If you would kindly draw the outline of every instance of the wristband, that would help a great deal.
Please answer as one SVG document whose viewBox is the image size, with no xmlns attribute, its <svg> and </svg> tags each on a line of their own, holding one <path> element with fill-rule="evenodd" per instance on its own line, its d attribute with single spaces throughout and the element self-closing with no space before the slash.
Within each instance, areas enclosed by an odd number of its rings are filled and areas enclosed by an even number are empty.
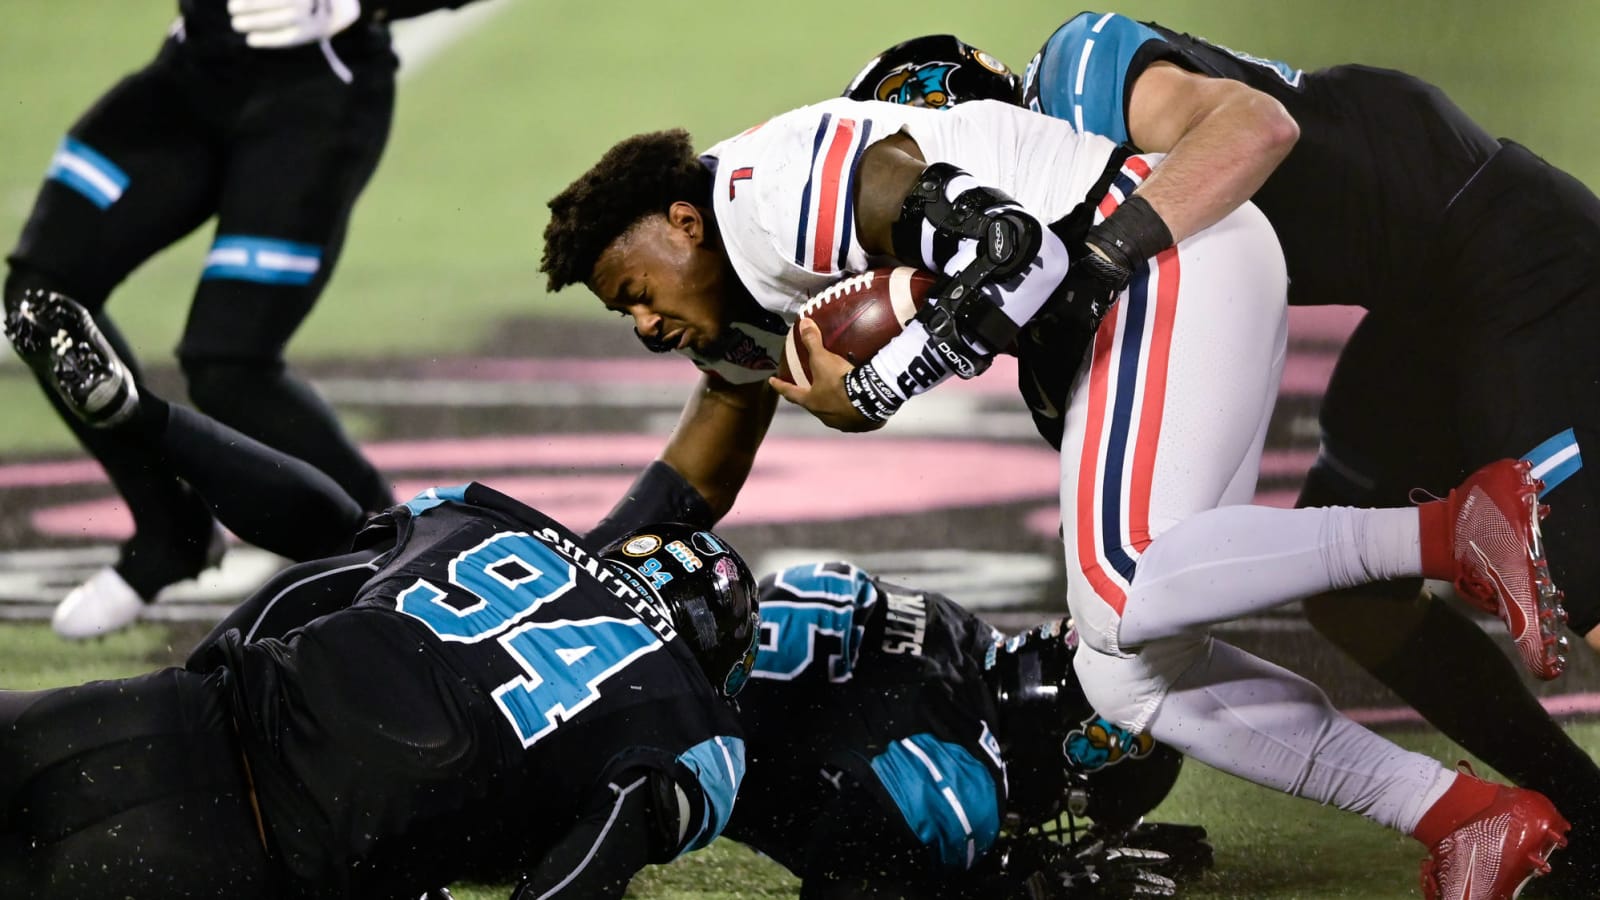
<svg viewBox="0 0 1600 900">
<path fill-rule="evenodd" d="M 1119 288 L 1125 285 L 1133 270 L 1138 264 L 1173 245 L 1173 237 L 1166 224 L 1144 198 L 1134 195 L 1123 202 L 1110 216 L 1088 230 L 1084 238 L 1085 242 L 1102 251 L 1107 259 L 1123 272 Z"/>
<path fill-rule="evenodd" d="M 882 379 L 870 365 L 862 365 L 853 369 L 844 376 L 843 382 L 846 395 L 852 405 L 864 418 L 876 423 L 886 422 L 904 402 Z"/>
</svg>

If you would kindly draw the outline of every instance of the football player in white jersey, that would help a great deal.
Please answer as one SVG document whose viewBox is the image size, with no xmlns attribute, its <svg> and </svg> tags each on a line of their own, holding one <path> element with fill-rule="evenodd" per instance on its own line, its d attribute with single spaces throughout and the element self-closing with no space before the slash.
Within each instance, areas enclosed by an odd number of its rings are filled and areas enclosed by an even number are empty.
<svg viewBox="0 0 1600 900">
<path fill-rule="evenodd" d="M 543 266 L 553 289 L 580 282 L 632 323 L 647 347 L 690 354 L 706 374 L 666 448 L 600 529 L 671 515 L 712 522 L 732 507 L 781 394 L 841 431 L 876 429 L 906 401 L 953 375 L 974 377 L 1027 326 L 1058 321 L 1060 353 L 1082 352 L 1074 328 L 1088 340 L 1065 419 L 1061 493 L 1070 605 L 1085 645 L 1074 661 L 1089 700 L 1109 721 L 1251 781 L 1349 810 L 1418 838 L 1432 851 L 1424 866 L 1435 897 L 1469 871 L 1488 873 L 1470 896 L 1508 898 L 1563 844 L 1566 822 L 1542 794 L 1492 784 L 1400 748 L 1336 713 L 1318 687 L 1210 636 L 1206 626 L 1311 595 L 1372 580 L 1421 576 L 1454 581 L 1465 597 L 1493 607 L 1497 581 L 1554 590 L 1538 552 L 1538 486 L 1525 463 L 1502 461 L 1479 470 L 1447 498 L 1404 509 L 1276 509 L 1248 506 L 1285 351 L 1286 275 L 1277 239 L 1258 210 L 1247 204 L 1173 246 L 1169 226 L 1132 192 L 1161 157 L 1129 155 L 1109 141 L 1000 102 L 973 102 L 947 112 L 839 99 L 789 112 L 697 155 L 681 130 L 625 139 L 552 202 Z M 808 389 L 771 379 L 781 335 L 807 297 L 846 275 L 896 261 L 943 274 L 929 306 L 871 360 L 857 368 L 822 347 L 815 325 L 801 321 L 814 379 Z M 1540 621 L 1516 635 L 1526 644 L 1555 640 L 1560 621 Z"/>
</svg>

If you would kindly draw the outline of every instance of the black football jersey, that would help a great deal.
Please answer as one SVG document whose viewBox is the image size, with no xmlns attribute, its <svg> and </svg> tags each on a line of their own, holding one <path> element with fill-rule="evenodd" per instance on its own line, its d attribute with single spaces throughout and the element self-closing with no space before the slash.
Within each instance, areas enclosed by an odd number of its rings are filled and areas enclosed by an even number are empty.
<svg viewBox="0 0 1600 900">
<path fill-rule="evenodd" d="M 750 768 L 726 835 L 763 851 L 803 878 L 808 876 L 808 838 L 823 838 L 813 826 L 844 790 L 866 793 L 858 801 L 892 811 L 913 839 L 928 849 L 922 865 L 966 870 L 995 840 L 1006 794 L 1004 769 L 993 727 L 997 714 L 982 672 L 998 634 L 946 597 L 885 583 L 844 562 L 787 568 L 762 580 L 762 636 L 756 666 L 738 702 Z"/>
<path fill-rule="evenodd" d="M 358 540 L 391 543 L 349 608 L 318 618 L 280 638 L 245 643 L 236 629 L 219 638 L 199 663 L 225 668 L 233 682 L 235 714 L 273 854 L 305 884 L 327 885 L 330 896 L 396 896 L 402 888 L 515 877 L 532 869 L 547 848 L 570 828 L 584 802 L 627 768 L 668 772 L 691 800 L 683 850 L 707 844 L 722 829 L 743 773 L 744 748 L 733 711 L 718 698 L 667 615 L 593 559 L 571 530 L 507 497 L 475 484 L 428 492 L 376 519 Z"/>
<path fill-rule="evenodd" d="M 1271 221 L 1281 241 L 1288 266 L 1291 304 L 1357 304 L 1372 309 L 1412 309 L 1432 301 L 1427 288 L 1436 239 L 1450 203 L 1500 145 L 1434 86 L 1400 72 L 1351 64 L 1307 72 L 1288 64 L 1243 53 L 1151 23 L 1142 23 L 1111 13 L 1081 13 L 1058 29 L 1026 68 L 1024 93 L 1031 108 L 1120 142 L 1128 142 L 1127 104 L 1134 81 L 1150 64 L 1165 60 L 1199 73 L 1241 81 L 1278 99 L 1299 124 L 1301 135 L 1293 150 L 1253 199 Z"/>
</svg>

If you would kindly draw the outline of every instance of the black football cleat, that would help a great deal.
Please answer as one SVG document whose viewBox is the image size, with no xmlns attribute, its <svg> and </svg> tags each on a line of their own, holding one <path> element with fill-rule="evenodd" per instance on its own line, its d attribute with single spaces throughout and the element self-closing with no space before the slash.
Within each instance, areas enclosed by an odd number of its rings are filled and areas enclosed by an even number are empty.
<svg viewBox="0 0 1600 900">
<path fill-rule="evenodd" d="M 59 397 L 77 416 L 92 427 L 105 428 L 127 421 L 137 408 L 138 394 L 130 371 L 113 350 L 85 308 L 65 295 L 41 289 L 27 290 L 6 316 L 5 331 L 19 354 L 50 383 Z"/>
</svg>

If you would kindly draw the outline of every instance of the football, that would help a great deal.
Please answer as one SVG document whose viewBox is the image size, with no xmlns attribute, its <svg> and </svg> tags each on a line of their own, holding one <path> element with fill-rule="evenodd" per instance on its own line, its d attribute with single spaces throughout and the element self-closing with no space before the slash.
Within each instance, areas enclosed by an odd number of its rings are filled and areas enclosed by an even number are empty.
<svg viewBox="0 0 1600 900">
<path fill-rule="evenodd" d="M 825 347 L 856 365 L 863 363 L 889 342 L 924 305 L 936 282 L 934 274 L 909 267 L 878 268 L 844 279 L 809 299 L 799 313 L 817 323 Z M 808 354 L 794 326 L 787 335 L 778 378 L 809 388 L 810 375 Z"/>
</svg>

